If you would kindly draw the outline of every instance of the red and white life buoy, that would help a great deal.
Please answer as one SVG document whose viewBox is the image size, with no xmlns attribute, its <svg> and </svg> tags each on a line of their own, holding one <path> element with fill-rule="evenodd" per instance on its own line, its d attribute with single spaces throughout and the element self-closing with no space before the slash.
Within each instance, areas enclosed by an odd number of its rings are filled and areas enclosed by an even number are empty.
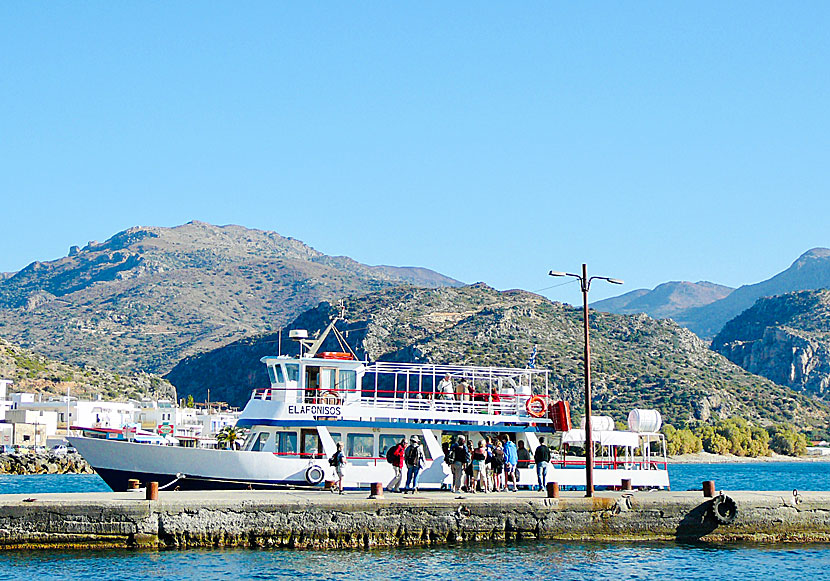
<svg viewBox="0 0 830 581">
<path fill-rule="evenodd" d="M 547 402 L 545 396 L 535 395 L 528 399 L 526 403 L 526 410 L 529 415 L 535 418 L 540 418 L 544 416 L 547 411 Z"/>
</svg>

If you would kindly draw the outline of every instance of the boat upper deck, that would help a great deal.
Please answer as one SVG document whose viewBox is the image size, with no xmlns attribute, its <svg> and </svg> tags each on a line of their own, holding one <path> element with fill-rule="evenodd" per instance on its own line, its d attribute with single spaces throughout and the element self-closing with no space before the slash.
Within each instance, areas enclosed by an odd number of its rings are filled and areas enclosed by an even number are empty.
<svg viewBox="0 0 830 581">
<path fill-rule="evenodd" d="M 265 357 L 261 360 L 267 365 L 271 386 L 254 391 L 240 419 L 248 425 L 260 420 L 311 419 L 396 420 L 415 421 L 448 421 L 480 424 L 529 423 L 547 424 L 550 420 L 542 414 L 534 415 L 527 403 L 534 397 L 548 397 L 550 371 L 543 369 L 526 369 L 502 367 L 359 361 L 341 354 L 322 353 L 317 357 Z"/>
</svg>

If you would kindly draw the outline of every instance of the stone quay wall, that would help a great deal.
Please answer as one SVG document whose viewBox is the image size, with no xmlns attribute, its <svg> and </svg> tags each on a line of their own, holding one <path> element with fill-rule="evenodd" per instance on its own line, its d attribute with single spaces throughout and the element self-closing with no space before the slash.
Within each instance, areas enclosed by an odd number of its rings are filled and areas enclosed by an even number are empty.
<svg viewBox="0 0 830 581">
<path fill-rule="evenodd" d="M 720 524 L 712 513 L 712 500 L 697 492 L 662 492 L 602 493 L 587 499 L 577 493 L 565 493 L 558 499 L 545 498 L 539 493 L 493 494 L 458 497 L 449 493 L 424 493 L 414 496 L 368 499 L 363 491 L 337 496 L 321 491 L 281 491 L 189 492 L 161 491 L 157 501 L 145 500 L 144 492 L 23 495 L 0 495 L 0 549 L 120 547 L 124 548 L 271 547 L 322 549 L 416 546 L 535 539 L 626 541 L 690 540 L 720 542 L 830 542 L 830 493 L 754 492 L 726 492 L 737 508 L 731 524 Z"/>
</svg>

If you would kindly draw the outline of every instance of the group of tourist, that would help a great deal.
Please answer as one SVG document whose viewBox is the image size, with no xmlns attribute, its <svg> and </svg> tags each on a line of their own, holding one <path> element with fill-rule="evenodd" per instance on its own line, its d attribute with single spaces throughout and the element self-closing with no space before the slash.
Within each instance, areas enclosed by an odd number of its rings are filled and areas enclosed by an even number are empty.
<svg viewBox="0 0 830 581">
<path fill-rule="evenodd" d="M 418 436 L 414 434 L 410 439 L 409 445 L 407 447 L 405 438 L 387 451 L 387 460 L 393 467 L 395 475 L 386 488 L 390 492 L 414 493 L 418 492 L 418 480 L 420 472 L 424 465 L 426 458 Z M 400 488 L 403 478 L 404 468 L 406 472 L 406 478 L 403 492 Z"/>
<path fill-rule="evenodd" d="M 458 383 L 454 384 L 451 377 L 447 374 L 439 383 L 437 387 L 437 398 L 444 401 L 465 402 L 492 402 L 497 404 L 501 403 L 502 398 L 495 384 L 489 391 L 479 392 L 465 379 L 461 379 Z M 510 387 L 509 391 L 514 391 Z M 457 404 L 462 408 L 462 404 Z"/>
<path fill-rule="evenodd" d="M 454 443 L 444 445 L 445 461 L 451 468 L 453 477 L 451 490 L 455 493 L 518 491 L 519 470 L 528 468 L 531 462 L 535 462 L 539 490 L 544 490 L 548 466 L 551 457 L 550 450 L 541 436 L 539 445 L 532 456 L 521 440 L 516 444 L 504 434 L 498 438 L 484 437 L 475 445 L 460 434 Z M 391 492 L 417 493 L 420 470 L 424 467 L 426 458 L 418 435 L 412 435 L 408 445 L 405 438 L 387 450 L 386 459 L 393 466 L 394 476 L 385 489 Z M 336 451 L 329 461 L 334 470 L 336 478 L 336 488 L 342 495 L 343 466 L 346 462 L 342 450 L 342 444 L 338 442 Z"/>
<path fill-rule="evenodd" d="M 455 493 L 465 491 L 470 493 L 485 492 L 518 491 L 519 472 L 520 468 L 527 468 L 531 460 L 523 441 L 519 441 L 518 446 L 505 435 L 492 439 L 486 436 L 475 445 L 460 434 L 456 441 L 445 450 L 445 462 L 451 467 L 453 478 L 451 490 Z"/>
</svg>

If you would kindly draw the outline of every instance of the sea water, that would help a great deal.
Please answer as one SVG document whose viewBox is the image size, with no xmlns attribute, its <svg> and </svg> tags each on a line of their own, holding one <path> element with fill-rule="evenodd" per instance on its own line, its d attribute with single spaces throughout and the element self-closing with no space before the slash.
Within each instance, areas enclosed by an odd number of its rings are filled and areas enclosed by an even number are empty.
<svg viewBox="0 0 830 581">
<path fill-rule="evenodd" d="M 427 548 L 320 551 L 274 549 L 270 550 L 225 549 L 174 551 L 12 551 L 0 553 L 0 580 L 51 578 L 78 580 L 153 579 L 400 579 L 474 581 L 485 579 L 705 579 L 801 579 L 807 576 L 813 581 L 830 578 L 830 546 L 741 544 L 633 543 L 526 541 L 509 543 Z M 670 465 L 672 490 L 700 489 L 702 480 L 715 480 L 717 489 L 790 490 L 830 490 L 830 462 L 807 463 L 774 463 Z M 103 491 L 109 488 L 96 475 L 45 475 L 37 476 L 0 476 L 0 492 L 25 493 Z"/>
<path fill-rule="evenodd" d="M 694 545 L 674 543 L 595 543 L 534 541 L 515 543 L 438 548 L 318 551 L 296 550 L 252 550 L 230 549 L 173 551 L 20 551 L 0 553 L 0 580 L 52 578 L 73 580 L 160 579 L 170 580 L 189 579 L 207 580 L 222 579 L 328 579 L 429 580 L 480 581 L 484 579 L 669 579 L 680 580 L 713 579 L 740 579 L 745 580 L 796 579 L 809 575 L 811 580 L 826 578 L 830 573 L 830 551 L 823 546 L 759 545 Z"/>
</svg>

